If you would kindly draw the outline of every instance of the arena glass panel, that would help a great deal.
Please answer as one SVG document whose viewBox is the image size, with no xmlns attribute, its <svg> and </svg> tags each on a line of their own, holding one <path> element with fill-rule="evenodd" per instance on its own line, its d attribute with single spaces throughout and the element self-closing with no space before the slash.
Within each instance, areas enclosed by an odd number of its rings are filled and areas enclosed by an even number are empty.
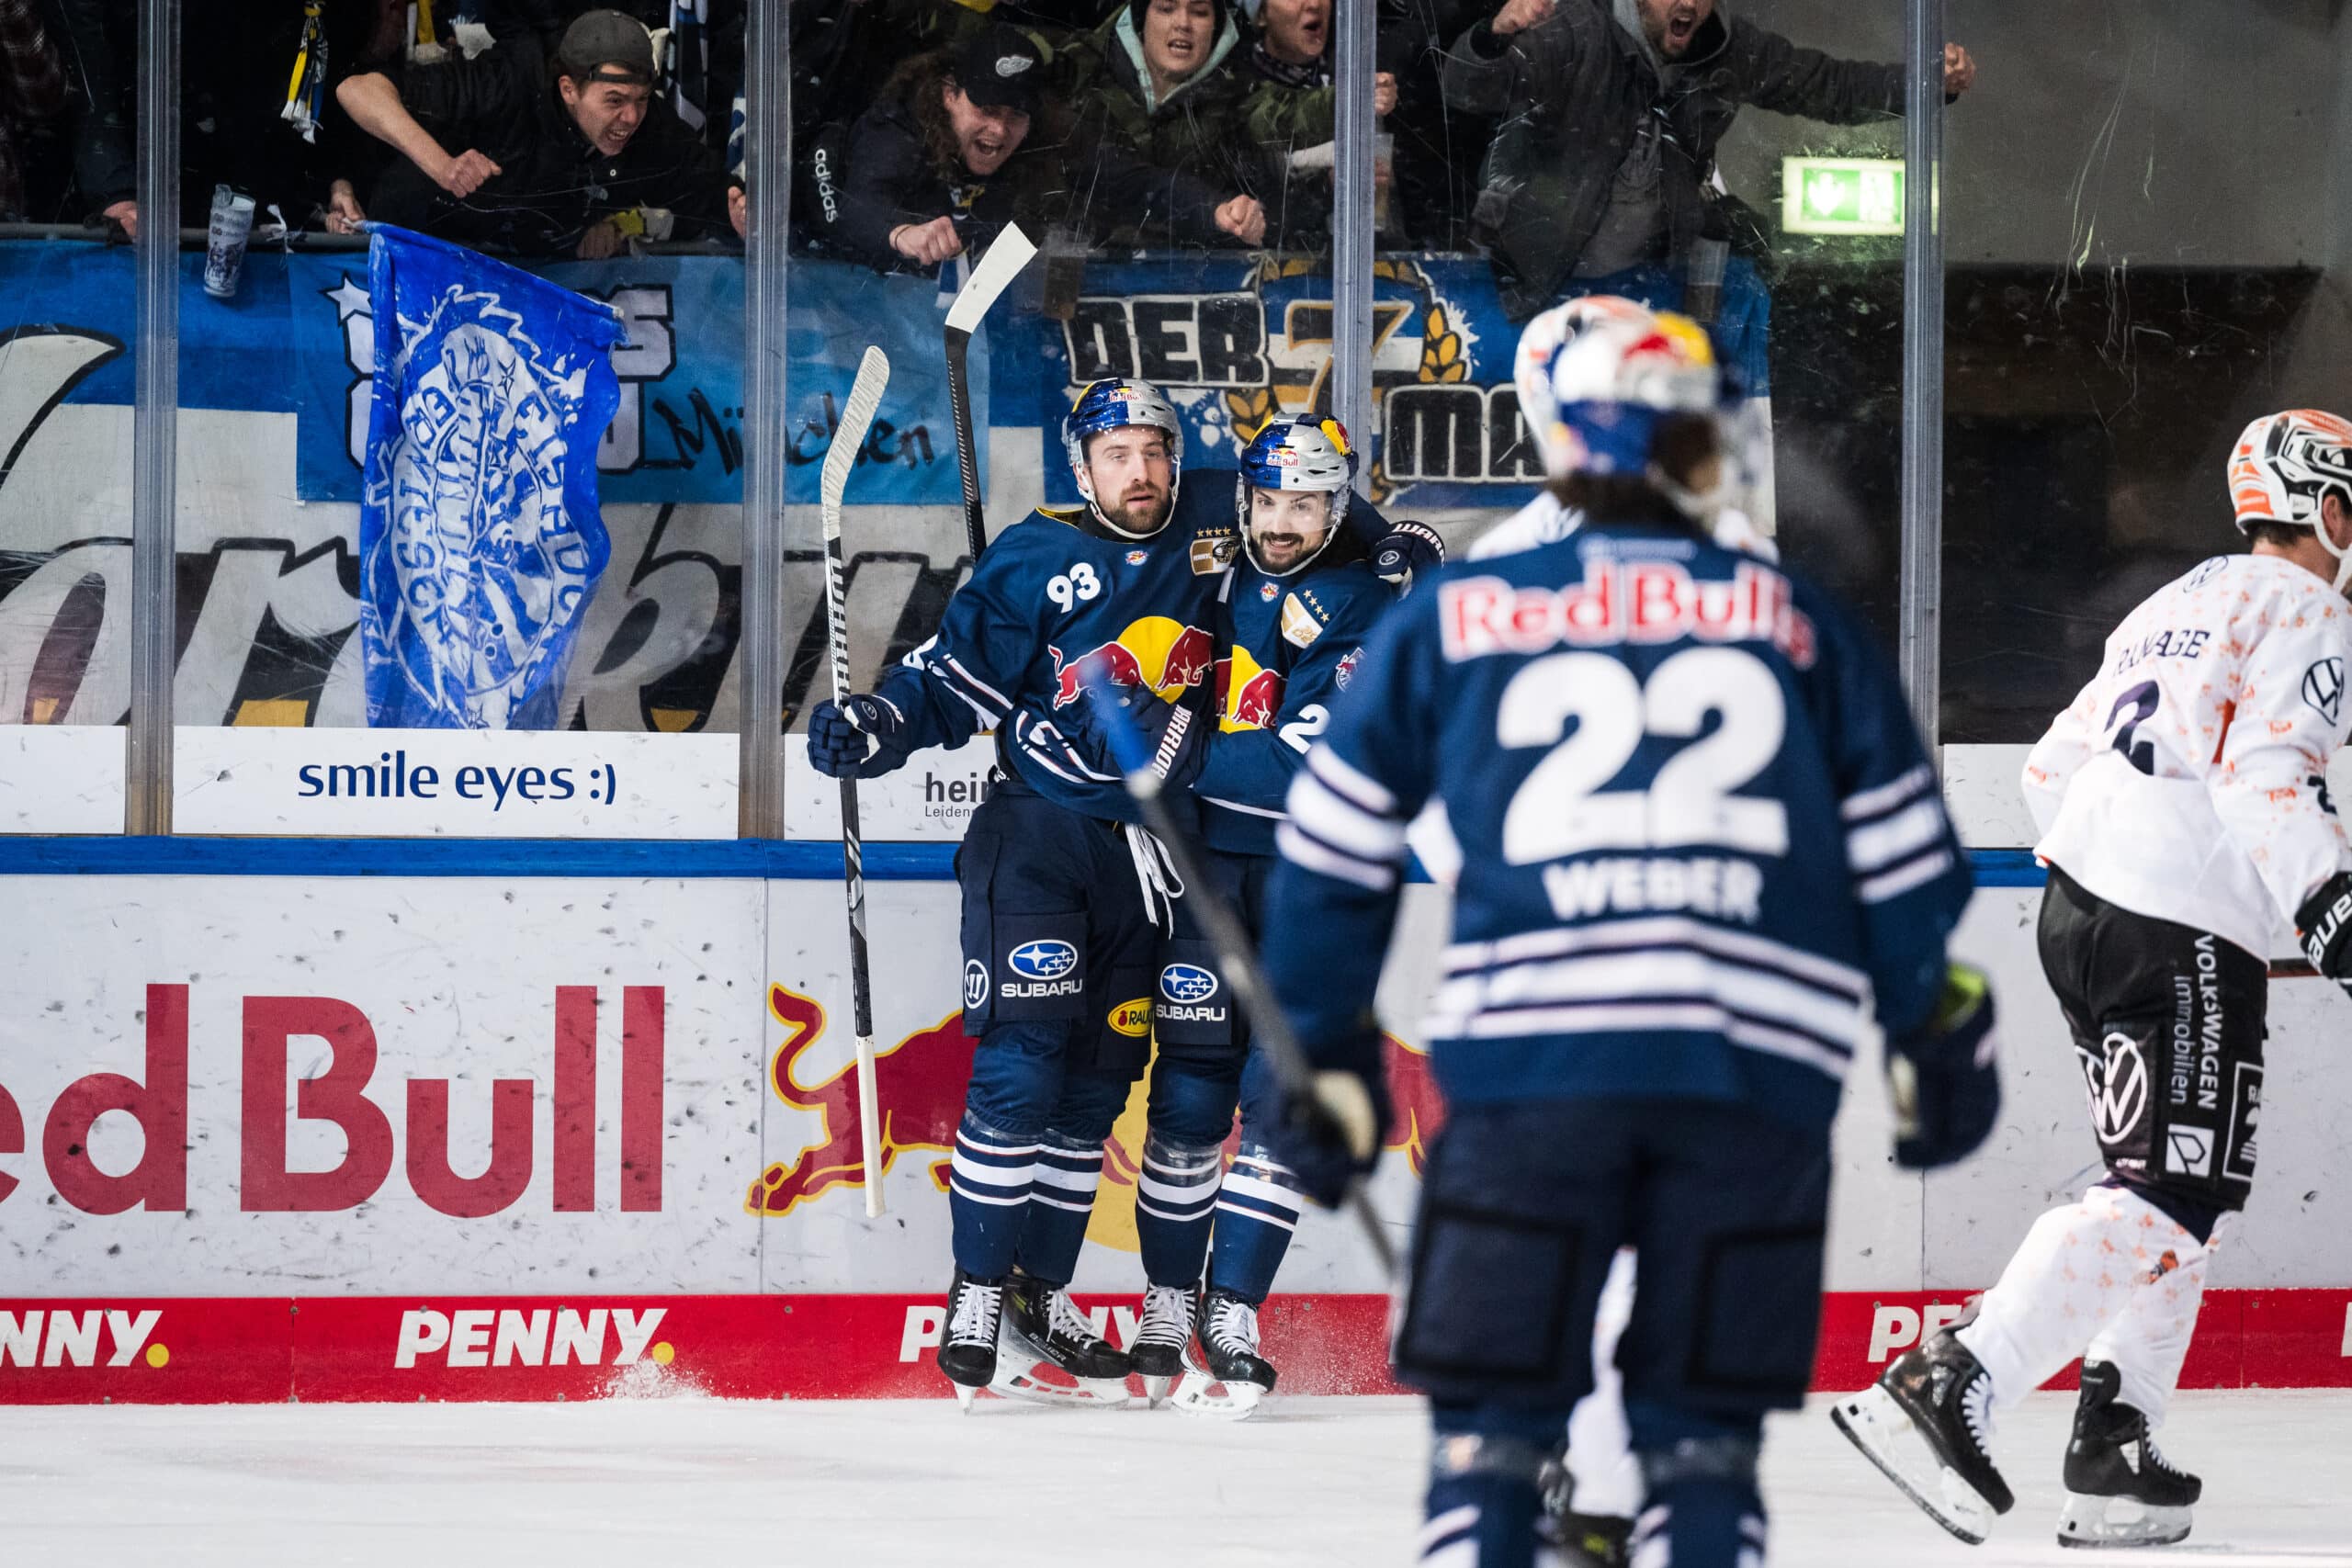
<svg viewBox="0 0 2352 1568">
<path fill-rule="evenodd" d="M 809 706 L 831 694 L 817 471 L 869 344 L 888 354 L 891 379 L 842 496 L 850 684 L 862 693 L 932 637 L 976 556 L 1012 528 L 1067 525 L 1024 522 L 1035 510 L 1084 507 L 1064 441 L 1063 421 L 1089 384 L 1110 378 L 1149 383 L 1172 405 L 1181 431 L 1178 503 L 1229 520 L 1241 447 L 1272 418 L 1332 412 L 1332 91 L 1327 85 L 1272 85 L 1251 64 L 1254 33 L 1244 7 L 1067 4 L 1000 8 L 869 4 L 815 17 L 793 37 L 793 502 L 788 511 L 785 620 L 786 833 L 798 839 L 839 835 L 838 789 L 810 767 L 803 742 Z M 954 844 L 993 783 L 998 743 L 986 729 L 960 747 L 927 749 L 859 793 L 868 839 Z M 1106 645 L 1062 649 L 1166 691 L 1214 678 L 1203 637 L 1141 609 Z M 946 353 L 950 307 L 1000 247 L 1035 246 L 972 327 L 965 353 L 975 490 L 962 474 Z M 1047 581 L 1036 589 L 1079 603 L 1087 583 Z M 1309 53 L 1329 59 L 1328 17 Z"/>
<path fill-rule="evenodd" d="M 1536 495 L 1544 476 L 1512 387 L 1512 354 L 1528 318 L 1579 295 L 1617 294 L 1699 319 L 1744 387 L 1742 512 L 1791 564 L 1857 604 L 1891 649 L 1896 633 L 1903 342 L 1903 7 L 1762 0 L 1736 7 L 1742 26 L 1829 58 L 1827 68 L 1797 83 L 1770 64 L 1777 44 L 1736 43 L 1722 12 L 1703 2 L 1678 27 L 1668 6 L 1635 6 L 1641 38 L 1596 0 L 1515 0 L 1482 19 L 1424 6 L 1382 28 L 1383 59 L 1397 71 L 1397 107 L 1383 124 L 1395 147 L 1394 212 L 1384 232 L 1383 288 L 1413 299 L 1418 353 L 1378 361 L 1384 471 L 1398 479 L 1406 510 L 1436 518 L 1457 553 Z M 1576 39 L 1611 36 L 1620 48 L 1579 51 Z"/>
<path fill-rule="evenodd" d="M 741 5 L 286 6 L 260 24 L 220 0 L 184 6 L 175 830 L 188 834 L 714 839 L 735 836 L 745 405 L 744 205 L 741 175 L 745 12 Z"/>
<path fill-rule="evenodd" d="M 119 834 L 124 828 L 124 785 L 136 598 L 133 592 L 132 429 L 136 381 L 139 209 L 135 157 L 140 40 L 134 7 L 0 6 L 0 51 L 11 85 L 0 209 L 0 833 Z"/>
<path fill-rule="evenodd" d="M 2256 416 L 2299 406 L 2346 413 L 2344 380 L 2346 163 L 2352 24 L 2323 2 L 2214 8 L 2181 0 L 2080 13 L 1956 2 L 1949 27 L 1980 50 L 1983 81 L 1948 119 L 1945 173 L 1947 290 L 1942 709 L 1945 742 L 2030 744 L 2096 669 L 2103 639 L 2130 607 L 2203 558 L 2242 549 L 2223 471 L 2240 431 Z"/>
</svg>

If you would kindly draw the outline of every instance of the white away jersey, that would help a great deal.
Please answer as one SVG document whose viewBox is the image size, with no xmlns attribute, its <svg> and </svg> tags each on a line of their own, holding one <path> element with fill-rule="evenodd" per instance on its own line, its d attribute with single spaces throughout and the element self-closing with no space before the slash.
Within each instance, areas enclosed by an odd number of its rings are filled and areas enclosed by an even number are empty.
<svg viewBox="0 0 2352 1568">
<path fill-rule="evenodd" d="M 2347 734 L 2344 681 L 2352 647 L 2352 606 L 2317 575 L 2277 557 L 2245 555 L 2211 558 L 2149 597 L 2107 639 L 2101 668 L 2031 751 L 2021 781 L 2041 837 L 2035 852 L 2102 898 L 2140 913 L 2206 931 L 2265 957 L 2282 913 L 2290 922 L 2302 900 L 2346 863 L 2346 843 L 2324 784 L 2328 761 Z"/>
</svg>

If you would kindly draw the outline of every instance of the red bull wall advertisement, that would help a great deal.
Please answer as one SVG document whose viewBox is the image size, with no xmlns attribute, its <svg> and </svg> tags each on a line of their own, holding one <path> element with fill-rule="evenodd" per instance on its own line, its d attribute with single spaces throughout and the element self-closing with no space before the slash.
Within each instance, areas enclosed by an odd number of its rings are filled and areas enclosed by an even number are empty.
<svg viewBox="0 0 2352 1568">
<path fill-rule="evenodd" d="M 943 1179 L 975 1046 L 959 1025 L 954 888 L 939 882 L 880 882 L 870 888 L 884 1217 L 867 1220 L 839 885 L 714 878 L 0 877 L 13 951 L 0 1018 L 0 1402 L 918 1396 L 944 1392 L 929 1358 L 941 1334 L 950 1228 Z M 2030 890 L 1983 894 L 1962 941 L 2005 987 L 2010 1110 L 1984 1158 L 1925 1182 L 1892 1172 L 1878 1084 L 1859 1078 L 1836 1134 L 1840 1171 L 1817 1375 L 1823 1387 L 1858 1387 L 1993 1277 L 2030 1216 L 2086 1179 L 2080 1077 L 2030 967 Z M 2352 1076 L 2326 1051 L 2332 987 L 2280 985 L 2273 1010 L 2275 1069 L 2309 1080 L 2269 1108 L 2256 1200 L 2221 1258 L 2187 1377 L 2197 1385 L 2352 1385 L 2352 1245 L 2320 1206 L 2347 1156 L 2325 1108 Z M 1287 1392 L 1385 1392 L 1386 1286 L 1347 1226 L 1318 1213 L 1302 1224 L 1264 1326 Z M 1444 1108 L 1411 1026 L 1444 925 L 1442 896 L 1414 888 L 1383 996 L 1395 1116 L 1374 1198 L 1401 1240 Z M 1079 1278 L 1080 1303 L 1116 1342 L 1132 1335 L 1142 1287 L 1133 1214 L 1144 1123 L 1139 1092 L 1116 1125 Z"/>
</svg>

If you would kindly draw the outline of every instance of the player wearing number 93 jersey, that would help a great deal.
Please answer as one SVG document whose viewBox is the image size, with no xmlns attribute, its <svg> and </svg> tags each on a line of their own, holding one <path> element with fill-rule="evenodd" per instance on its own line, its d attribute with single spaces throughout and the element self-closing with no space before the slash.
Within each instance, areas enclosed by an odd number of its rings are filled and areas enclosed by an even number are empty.
<svg viewBox="0 0 2352 1568">
<path fill-rule="evenodd" d="M 1828 1128 L 1847 1066 L 1883 1025 L 1896 1062 L 1905 1163 L 1940 1163 L 1973 1148 L 1992 1122 L 1988 1002 L 1980 977 L 1949 968 L 1944 945 L 1972 884 L 1894 672 L 1852 616 L 1799 577 L 1714 542 L 1707 525 L 1730 499 L 1723 413 L 1736 393 L 1694 322 L 1631 306 L 1597 312 L 1546 366 L 1550 407 L 1530 412 L 1559 499 L 1589 520 L 1558 543 L 1447 570 L 1388 615 L 1292 790 L 1267 920 L 1272 983 L 1321 1073 L 1315 1099 L 1291 1107 L 1278 1150 L 1326 1198 L 1374 1156 L 1385 1111 L 1373 998 L 1397 906 L 1408 821 L 1440 799 L 1462 852 L 1449 944 L 1424 1030 L 1450 1118 L 1430 1159 L 1407 1304 L 1393 1347 L 1400 1375 L 1433 1399 L 1434 1450 L 1422 1561 L 1494 1568 L 1532 1561 L 1539 1472 L 1591 1377 L 1594 1310 L 1616 1249 L 1634 1247 L 1640 1285 L 1618 1356 L 1629 1427 L 1647 1490 L 1632 1556 L 1715 1568 L 1760 1559 L 1766 1529 L 1755 1473 L 1764 1411 L 1801 1403 L 1813 1360 L 1828 1180 Z"/>
</svg>

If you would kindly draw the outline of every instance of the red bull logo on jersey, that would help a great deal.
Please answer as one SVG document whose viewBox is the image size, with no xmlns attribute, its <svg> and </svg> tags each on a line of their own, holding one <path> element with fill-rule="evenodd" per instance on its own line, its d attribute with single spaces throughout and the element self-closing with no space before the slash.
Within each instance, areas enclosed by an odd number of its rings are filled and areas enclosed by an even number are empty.
<svg viewBox="0 0 2352 1568">
<path fill-rule="evenodd" d="M 1236 646 L 1229 660 L 1219 660 L 1216 667 L 1216 691 L 1220 730 L 1227 732 L 1268 728 L 1282 707 L 1284 683 L 1280 672 L 1261 668 L 1247 649 Z"/>
<path fill-rule="evenodd" d="M 1816 640 L 1810 619 L 1795 607 L 1789 580 L 1759 563 L 1741 561 L 1729 580 L 1695 580 L 1680 562 L 1663 560 L 1627 561 L 1595 555 L 1585 558 L 1583 581 L 1558 589 L 1516 585 L 1498 577 L 1478 577 L 1445 585 L 1440 592 L 1439 618 L 1444 657 L 1453 662 L 1498 654 L 1533 654 L 1556 647 L 1668 642 L 1690 638 L 1711 643 L 1770 642 L 1800 669 L 1812 666 Z"/>
<path fill-rule="evenodd" d="M 1114 639 L 1069 657 L 1053 646 L 1046 649 L 1054 660 L 1057 684 L 1052 705 L 1057 710 L 1078 700 L 1091 682 L 1127 688 L 1147 688 L 1171 704 L 1210 676 L 1214 664 L 1214 643 L 1208 632 L 1165 616 L 1148 616 L 1131 623 Z"/>
<path fill-rule="evenodd" d="M 752 1214 L 778 1216 L 837 1186 L 862 1188 L 865 1179 L 859 1137 L 861 1107 L 854 1060 L 846 1062 L 823 1079 L 804 1088 L 794 1066 L 824 1035 L 827 1013 L 814 999 L 777 984 L 770 987 L 770 1013 L 787 1031 L 769 1066 L 769 1088 L 786 1106 L 820 1114 L 821 1134 L 789 1161 L 772 1164 L 750 1188 L 745 1209 Z M 882 1138 L 880 1167 L 886 1173 L 899 1154 L 913 1150 L 951 1152 L 971 1069 L 975 1043 L 963 1032 L 960 1013 L 953 1013 L 876 1054 L 876 1075 Z M 932 1164 L 932 1181 L 944 1192 L 950 1161 L 943 1157 Z"/>
</svg>

